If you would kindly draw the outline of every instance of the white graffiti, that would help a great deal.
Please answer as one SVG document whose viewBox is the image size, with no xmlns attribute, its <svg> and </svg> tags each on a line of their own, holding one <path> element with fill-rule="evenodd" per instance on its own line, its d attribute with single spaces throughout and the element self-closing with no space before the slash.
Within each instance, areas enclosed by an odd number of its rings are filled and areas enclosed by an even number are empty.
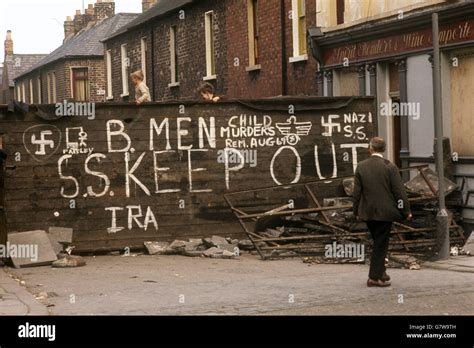
<svg viewBox="0 0 474 348">
<path fill-rule="evenodd" d="M 23 132 L 23 144 L 28 154 L 37 162 L 44 162 L 57 152 L 61 142 L 62 134 L 60 130 L 55 126 L 47 124 L 41 124 L 30 127 Z"/>
</svg>

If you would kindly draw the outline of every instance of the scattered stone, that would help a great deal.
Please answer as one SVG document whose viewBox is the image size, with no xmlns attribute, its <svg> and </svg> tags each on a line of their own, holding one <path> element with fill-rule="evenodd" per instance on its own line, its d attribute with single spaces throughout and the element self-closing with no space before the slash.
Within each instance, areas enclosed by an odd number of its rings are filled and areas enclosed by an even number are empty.
<svg viewBox="0 0 474 348">
<path fill-rule="evenodd" d="M 10 247 L 7 250 L 15 267 L 22 267 L 48 265 L 57 260 L 56 253 L 52 246 L 49 238 L 46 232 L 42 230 L 35 230 L 37 231 L 32 231 L 17 233 L 12 233 L 8 235 L 8 245 L 4 248 Z M 26 251 L 30 254 L 28 255 L 20 255 L 20 250 L 18 250 L 18 246 L 31 246 L 27 249 L 23 250 L 22 254 Z M 17 257 L 22 256 L 24 257 Z"/>
<path fill-rule="evenodd" d="M 400 254 L 389 254 L 388 256 L 390 261 L 393 261 L 398 264 L 405 268 L 407 268 L 411 270 L 417 270 L 421 269 L 420 265 L 418 264 L 418 260 L 414 257 L 410 255 Z"/>
<path fill-rule="evenodd" d="M 198 248 L 203 245 L 202 239 L 190 239 L 189 242 L 186 242 L 185 245 L 184 251 L 186 252 L 199 251 Z M 201 251 L 203 251 L 202 249 Z"/>
<path fill-rule="evenodd" d="M 211 247 L 202 253 L 203 255 L 207 257 L 211 257 L 211 255 L 223 254 L 223 250 L 216 247 Z"/>
<path fill-rule="evenodd" d="M 66 268 L 81 267 L 86 265 L 86 263 L 84 259 L 80 256 L 69 255 L 65 257 L 54 262 L 53 261 L 52 267 L 57 268 Z"/>
<path fill-rule="evenodd" d="M 239 241 L 237 245 L 238 245 L 239 249 L 246 251 L 250 251 L 254 250 L 254 248 L 253 243 L 248 239 L 243 240 Z"/>
<path fill-rule="evenodd" d="M 219 259 L 232 259 L 236 257 L 235 254 L 226 250 L 225 250 L 221 252 L 223 253 L 218 253 L 212 254 L 209 256 L 210 258 Z"/>
<path fill-rule="evenodd" d="M 184 252 L 186 247 L 186 244 L 187 242 L 180 240 L 175 240 L 168 246 L 165 252 L 165 254 L 180 254 Z"/>
<path fill-rule="evenodd" d="M 271 229 L 267 228 L 264 232 L 260 232 L 258 233 L 264 237 L 269 238 L 280 238 L 283 233 L 284 232 L 275 229 Z"/>
<path fill-rule="evenodd" d="M 221 246 L 229 244 L 229 243 L 226 238 L 219 236 L 212 236 L 211 238 L 207 238 L 203 239 L 204 244 L 209 248 L 213 247 L 217 247 L 218 248 Z"/>
<path fill-rule="evenodd" d="M 474 255 L 474 232 L 471 232 L 470 236 L 467 241 L 463 248 L 464 252 L 468 255 Z"/>
<path fill-rule="evenodd" d="M 120 251 L 111 251 L 113 252 L 109 252 L 108 255 L 113 256 L 119 256 L 121 255 Z"/>
<path fill-rule="evenodd" d="M 203 251 L 197 250 L 185 250 L 182 254 L 182 255 L 190 257 L 202 257 L 203 255 Z"/>
<path fill-rule="evenodd" d="M 238 255 L 240 254 L 240 250 L 237 244 L 226 244 L 228 245 L 223 245 L 219 248 L 221 249 L 232 253 Z"/>
<path fill-rule="evenodd" d="M 165 254 L 167 250 L 170 245 L 168 242 L 145 242 L 144 245 L 145 246 L 147 250 L 149 255 L 160 255 Z"/>
</svg>

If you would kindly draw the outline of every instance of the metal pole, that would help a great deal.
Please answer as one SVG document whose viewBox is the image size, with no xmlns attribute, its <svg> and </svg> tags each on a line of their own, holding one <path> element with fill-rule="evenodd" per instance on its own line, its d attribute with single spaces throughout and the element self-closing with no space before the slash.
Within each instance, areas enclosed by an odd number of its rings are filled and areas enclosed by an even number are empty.
<svg viewBox="0 0 474 348">
<path fill-rule="evenodd" d="M 434 104 L 435 133 L 436 141 L 435 155 L 436 163 L 436 169 L 438 176 L 438 190 L 439 210 L 437 218 L 437 238 L 439 250 L 438 251 L 438 259 L 444 259 L 449 258 L 450 252 L 448 217 L 445 201 L 445 185 L 443 153 L 443 130 L 442 107 L 441 74 L 439 35 L 439 24 L 438 13 L 433 13 L 432 18 L 433 46 L 433 82 Z"/>
</svg>

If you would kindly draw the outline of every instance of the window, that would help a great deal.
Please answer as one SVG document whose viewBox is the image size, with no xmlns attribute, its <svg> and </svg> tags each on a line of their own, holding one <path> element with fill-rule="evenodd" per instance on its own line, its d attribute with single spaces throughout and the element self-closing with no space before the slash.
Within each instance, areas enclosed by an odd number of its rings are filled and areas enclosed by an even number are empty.
<svg viewBox="0 0 474 348">
<path fill-rule="evenodd" d="M 302 60 L 307 59 L 307 52 L 306 29 L 306 15 L 305 0 L 292 0 L 292 5 L 293 39 L 293 58 L 289 61 L 293 62 Z"/>
<path fill-rule="evenodd" d="M 54 72 L 52 72 L 52 103 L 56 103 L 57 102 L 57 98 L 56 77 L 56 73 Z"/>
<path fill-rule="evenodd" d="M 40 104 L 42 103 L 42 82 L 41 77 L 38 77 L 37 80 L 37 103 Z"/>
<path fill-rule="evenodd" d="M 215 59 L 214 24 L 214 16 L 213 11 L 205 13 L 205 28 L 206 50 L 206 78 L 215 78 L 216 72 Z"/>
<path fill-rule="evenodd" d="M 22 82 L 21 87 L 21 101 L 25 103 L 27 102 L 26 97 L 26 91 L 25 82 Z"/>
<path fill-rule="evenodd" d="M 107 78 L 107 99 L 113 99 L 113 95 L 112 76 L 112 55 L 111 50 L 107 50 L 106 54 L 106 58 Z"/>
<path fill-rule="evenodd" d="M 47 76 L 47 98 L 48 104 L 51 104 L 52 102 L 52 97 L 51 88 L 52 90 L 51 83 L 51 73 L 48 73 Z"/>
<path fill-rule="evenodd" d="M 129 94 L 129 84 L 128 80 L 129 68 L 130 63 L 127 54 L 127 46 L 128 45 L 124 44 L 121 47 L 121 55 L 122 75 L 122 96 L 128 96 Z"/>
<path fill-rule="evenodd" d="M 19 83 L 17 81 L 16 86 L 16 99 L 17 101 L 21 101 L 21 87 Z"/>
<path fill-rule="evenodd" d="M 179 74 L 178 63 L 178 56 L 177 33 L 177 27 L 173 25 L 170 29 L 170 61 L 171 77 L 171 81 L 170 86 L 175 86 L 179 85 L 178 78 Z"/>
<path fill-rule="evenodd" d="M 249 67 L 257 66 L 260 62 L 259 49 L 259 32 L 258 9 L 258 0 L 248 0 L 248 24 L 249 46 Z"/>
<path fill-rule="evenodd" d="M 141 70 L 143 71 L 144 77 L 144 81 L 146 81 L 147 65 L 147 40 L 146 38 L 142 38 L 141 41 Z"/>
<path fill-rule="evenodd" d="M 345 0 L 336 0 L 336 5 L 337 21 L 337 25 L 342 24 L 346 21 L 344 20 L 345 4 Z"/>
<path fill-rule="evenodd" d="M 72 97 L 77 101 L 89 101 L 90 97 L 89 78 L 88 72 L 88 68 L 72 68 L 71 72 L 72 76 Z"/>
<path fill-rule="evenodd" d="M 33 93 L 34 95 L 33 86 L 33 81 L 31 78 L 29 81 L 29 99 L 28 99 L 30 104 L 33 104 L 34 102 L 34 98 Z"/>
</svg>

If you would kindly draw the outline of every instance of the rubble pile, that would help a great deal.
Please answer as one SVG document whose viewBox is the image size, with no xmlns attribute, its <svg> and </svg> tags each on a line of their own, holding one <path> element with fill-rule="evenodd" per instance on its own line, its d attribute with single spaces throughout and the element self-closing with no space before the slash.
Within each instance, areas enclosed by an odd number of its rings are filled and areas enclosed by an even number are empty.
<svg viewBox="0 0 474 348">
<path fill-rule="evenodd" d="M 163 242 L 146 242 L 144 243 L 149 255 L 182 255 L 192 257 L 205 257 L 219 259 L 233 259 L 239 257 L 242 251 L 250 251 L 254 250 L 253 243 L 249 240 L 239 240 L 214 235 L 210 238 L 196 239 L 189 239 L 188 241 L 176 240 L 171 243 Z"/>
<path fill-rule="evenodd" d="M 338 197 L 323 196 L 318 199 L 308 184 L 302 184 L 311 198 L 310 205 L 303 209 L 295 209 L 287 205 L 259 214 L 245 214 L 241 208 L 236 208 L 228 201 L 231 208 L 241 222 L 253 223 L 253 229 L 244 224 L 244 230 L 254 243 L 262 259 L 267 259 L 300 256 L 306 257 L 306 263 L 333 263 L 366 262 L 359 257 L 347 256 L 343 252 L 353 245 L 363 245 L 365 254 L 370 254 L 372 242 L 366 223 L 357 219 L 352 212 L 352 195 L 355 181 L 352 177 L 333 181 L 339 189 L 335 191 L 346 195 Z M 389 253 L 405 254 L 418 259 L 427 259 L 435 255 L 437 249 L 436 230 L 436 217 L 438 213 L 437 200 L 437 176 L 428 167 L 419 169 L 419 174 L 412 180 L 405 184 L 413 215 L 413 220 L 393 223 Z M 446 179 L 446 190 L 451 246 L 461 248 L 465 243 L 464 231 L 460 226 L 461 222 L 457 186 L 452 182 Z M 415 263 L 402 262 L 407 268 L 416 269 Z M 331 254 L 336 249 L 344 251 L 337 255 Z"/>
</svg>

